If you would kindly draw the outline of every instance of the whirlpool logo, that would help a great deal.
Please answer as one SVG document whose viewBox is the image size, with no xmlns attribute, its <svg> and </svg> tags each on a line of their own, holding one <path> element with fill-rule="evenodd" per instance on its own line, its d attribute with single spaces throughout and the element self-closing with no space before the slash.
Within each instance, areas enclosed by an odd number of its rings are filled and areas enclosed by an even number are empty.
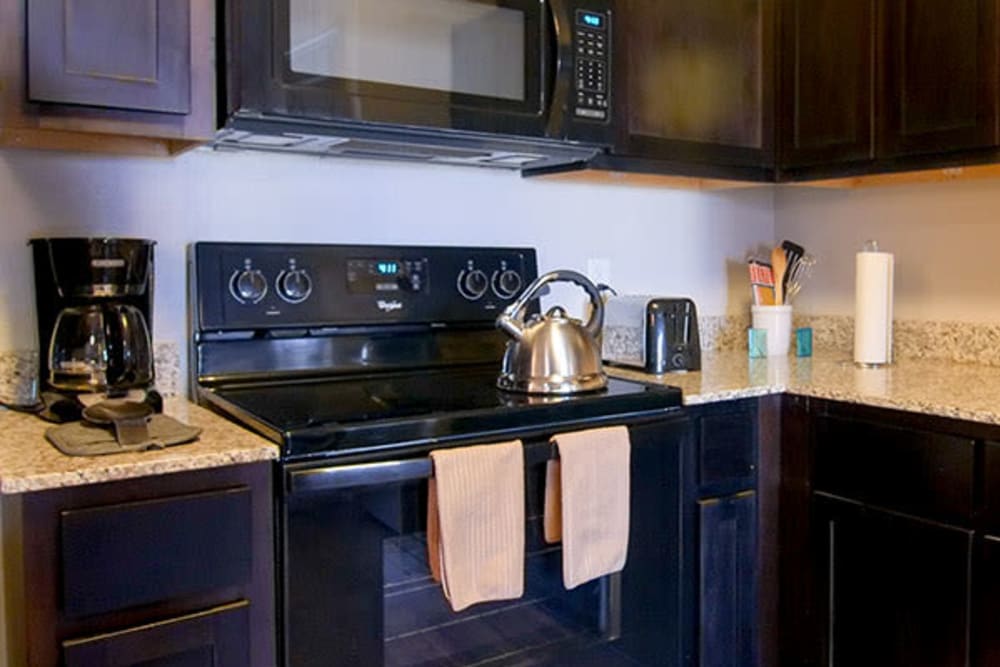
<svg viewBox="0 0 1000 667">
<path fill-rule="evenodd" d="M 389 313 L 403 309 L 403 302 L 396 300 L 389 301 L 385 300 L 377 300 L 376 304 L 379 309 L 384 312 Z"/>
</svg>

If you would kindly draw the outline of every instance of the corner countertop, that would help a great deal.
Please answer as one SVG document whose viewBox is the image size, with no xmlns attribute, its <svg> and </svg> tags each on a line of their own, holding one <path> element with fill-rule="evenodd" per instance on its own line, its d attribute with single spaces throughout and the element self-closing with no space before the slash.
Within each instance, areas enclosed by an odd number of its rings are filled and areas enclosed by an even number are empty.
<svg viewBox="0 0 1000 667">
<path fill-rule="evenodd" d="M 882 368 L 858 368 L 847 355 L 825 354 L 807 358 L 785 357 L 751 359 L 743 352 L 703 352 L 701 372 L 671 373 L 658 376 L 611 366 L 606 367 L 610 375 L 623 378 L 679 386 L 683 391 L 686 406 L 779 393 L 786 393 L 894 409 L 990 424 L 1000 424 L 1000 367 L 955 362 L 944 360 L 902 360 Z"/>
<path fill-rule="evenodd" d="M 882 369 L 857 368 L 847 355 L 823 354 L 806 358 L 784 357 L 750 360 L 744 352 L 704 352 L 701 371 L 657 376 L 613 366 L 606 367 L 610 375 L 626 379 L 680 386 L 687 406 L 781 393 L 801 395 L 992 424 L 1000 424 L 1000 367 L 936 360 L 902 360 Z M 62 454 L 43 437 L 50 424 L 30 415 L 0 409 L 0 494 L 13 494 L 276 459 L 280 455 L 275 444 L 183 398 L 167 398 L 163 412 L 184 422 L 204 429 L 198 441 L 155 451 L 77 458 Z"/>
<path fill-rule="evenodd" d="M 221 417 L 182 398 L 167 398 L 164 403 L 164 413 L 185 423 L 204 429 L 196 441 L 159 450 L 96 456 L 66 456 L 45 439 L 45 430 L 53 425 L 33 415 L 4 410 L 0 413 L 0 494 L 13 494 L 112 481 L 145 476 L 202 469 L 276 459 L 280 452 L 275 444 Z"/>
</svg>

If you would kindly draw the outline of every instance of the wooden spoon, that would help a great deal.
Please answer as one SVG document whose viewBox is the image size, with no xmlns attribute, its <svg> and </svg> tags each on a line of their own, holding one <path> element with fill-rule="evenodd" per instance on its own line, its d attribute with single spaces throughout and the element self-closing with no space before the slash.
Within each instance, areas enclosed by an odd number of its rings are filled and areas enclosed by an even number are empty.
<svg viewBox="0 0 1000 667">
<path fill-rule="evenodd" d="M 784 305 L 783 292 L 783 281 L 787 266 L 787 259 L 785 250 L 779 246 L 772 249 L 771 258 L 775 295 L 775 305 Z"/>
</svg>

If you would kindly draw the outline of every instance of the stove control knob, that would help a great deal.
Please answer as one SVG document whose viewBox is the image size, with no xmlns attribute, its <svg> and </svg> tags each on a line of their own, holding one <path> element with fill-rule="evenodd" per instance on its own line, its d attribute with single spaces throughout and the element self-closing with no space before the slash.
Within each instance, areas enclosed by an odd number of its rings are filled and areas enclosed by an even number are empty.
<svg viewBox="0 0 1000 667">
<path fill-rule="evenodd" d="M 232 295 L 238 302 L 255 304 L 261 301 L 267 293 L 268 288 L 266 279 L 261 271 L 248 267 L 235 271 L 230 280 L 230 291 Z"/>
<path fill-rule="evenodd" d="M 490 287 L 490 280 L 484 272 L 478 269 L 469 269 L 459 273 L 458 284 L 458 290 L 462 296 L 471 301 L 477 300 L 483 296 Z"/>
<path fill-rule="evenodd" d="M 277 292 L 282 299 L 289 303 L 295 304 L 303 302 L 311 295 L 312 289 L 312 281 L 305 269 L 290 268 L 280 273 L 276 282 Z"/>
<path fill-rule="evenodd" d="M 493 292 L 501 299 L 511 299 L 518 293 L 522 285 L 522 281 L 520 275 L 512 269 L 494 271 L 492 282 Z"/>
</svg>

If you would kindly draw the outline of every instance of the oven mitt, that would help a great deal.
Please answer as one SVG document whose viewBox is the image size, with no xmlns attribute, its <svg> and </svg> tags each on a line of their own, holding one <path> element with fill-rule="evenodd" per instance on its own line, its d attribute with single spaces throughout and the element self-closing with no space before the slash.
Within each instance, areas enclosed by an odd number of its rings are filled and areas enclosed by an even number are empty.
<svg viewBox="0 0 1000 667">
<path fill-rule="evenodd" d="M 202 429 L 185 424 L 163 414 L 156 414 L 149 417 L 146 427 L 148 434 L 145 440 L 127 445 L 119 444 L 112 426 L 98 426 L 82 421 L 68 423 L 46 429 L 46 438 L 64 454 L 75 456 L 97 455 L 157 449 L 193 441 L 200 435 Z"/>
</svg>

